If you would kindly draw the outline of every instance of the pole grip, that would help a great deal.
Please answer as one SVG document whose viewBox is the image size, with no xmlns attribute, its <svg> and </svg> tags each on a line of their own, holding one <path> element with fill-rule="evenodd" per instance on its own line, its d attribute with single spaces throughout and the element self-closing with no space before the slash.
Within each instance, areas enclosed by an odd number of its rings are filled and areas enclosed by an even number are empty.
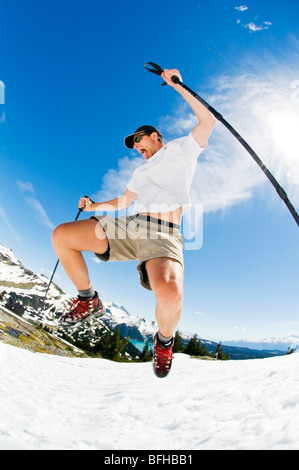
<svg viewBox="0 0 299 470">
<path fill-rule="evenodd" d="M 176 84 L 180 84 L 180 79 L 175 75 L 174 74 L 171 78 L 172 82 Z"/>
</svg>

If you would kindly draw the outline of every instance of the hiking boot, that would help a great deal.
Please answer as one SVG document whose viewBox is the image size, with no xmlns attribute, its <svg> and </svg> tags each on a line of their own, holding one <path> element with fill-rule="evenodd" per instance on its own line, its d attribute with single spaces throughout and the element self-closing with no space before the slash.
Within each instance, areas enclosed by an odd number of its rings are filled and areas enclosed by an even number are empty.
<svg viewBox="0 0 299 470">
<path fill-rule="evenodd" d="M 157 377 L 162 378 L 168 375 L 171 368 L 173 355 L 172 354 L 172 350 L 174 342 L 173 337 L 170 342 L 166 344 L 161 343 L 158 338 L 158 334 L 156 334 L 154 340 L 154 354 L 152 363 L 154 372 Z"/>
<path fill-rule="evenodd" d="M 86 318 L 90 315 L 98 312 L 103 314 L 105 313 L 105 309 L 99 297 L 97 291 L 94 297 L 89 299 L 84 298 L 79 296 L 74 301 L 70 307 L 70 310 L 62 318 L 62 323 L 69 325 L 77 323 L 77 322 Z"/>
</svg>

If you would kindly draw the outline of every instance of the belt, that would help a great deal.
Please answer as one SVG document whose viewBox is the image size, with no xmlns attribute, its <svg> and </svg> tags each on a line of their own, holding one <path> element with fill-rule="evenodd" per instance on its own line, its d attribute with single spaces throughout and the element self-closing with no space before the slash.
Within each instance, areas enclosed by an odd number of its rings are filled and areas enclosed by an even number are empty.
<svg viewBox="0 0 299 470">
<path fill-rule="evenodd" d="M 180 225 L 160 219 L 152 217 L 148 215 L 137 214 L 136 217 L 136 218 L 150 222 L 153 222 L 163 226 L 166 226 L 171 228 L 180 229 Z"/>
</svg>

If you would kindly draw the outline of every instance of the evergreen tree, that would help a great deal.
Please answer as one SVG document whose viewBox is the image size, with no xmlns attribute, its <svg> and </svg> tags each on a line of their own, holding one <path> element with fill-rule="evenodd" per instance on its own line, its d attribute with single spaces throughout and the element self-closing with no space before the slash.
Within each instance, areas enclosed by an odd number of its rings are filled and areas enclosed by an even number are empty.
<svg viewBox="0 0 299 470">
<path fill-rule="evenodd" d="M 120 357 L 120 351 L 121 343 L 119 331 L 120 327 L 118 326 L 117 328 L 111 336 L 110 339 L 109 349 L 108 354 L 110 359 L 115 360 L 119 359 Z"/>
<path fill-rule="evenodd" d="M 95 353 L 100 353 L 103 358 L 105 358 L 116 361 L 121 359 L 121 353 L 128 342 L 128 340 L 120 338 L 119 325 L 116 330 L 112 333 L 108 330 L 104 333 L 97 344 L 93 349 Z"/>
<path fill-rule="evenodd" d="M 175 334 L 174 338 L 173 353 L 180 353 L 184 351 L 184 347 L 182 343 L 181 336 L 179 331 L 178 330 Z"/>
<path fill-rule="evenodd" d="M 99 354 L 103 357 L 106 357 L 106 352 L 109 348 L 109 346 L 110 338 L 111 334 L 109 330 L 106 330 L 104 334 L 103 334 L 98 342 L 93 348 L 93 350 L 95 354 Z"/>
<path fill-rule="evenodd" d="M 187 345 L 184 351 L 184 353 L 185 353 L 192 356 L 211 356 L 211 355 L 206 348 L 202 345 L 201 344 L 199 339 L 197 339 L 197 335 L 194 335 L 190 340 Z"/>
<path fill-rule="evenodd" d="M 189 355 L 194 356 L 200 355 L 198 353 L 198 344 L 197 335 L 194 335 L 189 341 L 186 347 L 184 352 Z"/>
<path fill-rule="evenodd" d="M 221 342 L 217 345 L 216 350 L 215 354 L 216 358 L 216 359 L 221 360 L 229 360 L 229 355 L 223 353 L 223 348 Z"/>
<path fill-rule="evenodd" d="M 139 357 L 139 361 L 143 362 L 147 362 L 152 360 L 153 354 L 150 348 L 149 349 L 149 344 L 147 341 L 144 347 L 142 352 Z"/>
</svg>

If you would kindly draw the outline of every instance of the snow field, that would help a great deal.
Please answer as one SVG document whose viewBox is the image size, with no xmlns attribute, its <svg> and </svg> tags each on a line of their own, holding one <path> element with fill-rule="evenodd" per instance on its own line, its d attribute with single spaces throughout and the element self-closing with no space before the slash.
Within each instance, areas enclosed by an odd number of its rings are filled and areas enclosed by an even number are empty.
<svg viewBox="0 0 299 470">
<path fill-rule="evenodd" d="M 182 354 L 175 355 L 172 371 L 166 379 L 159 379 L 154 376 L 150 363 L 133 364 L 117 363 L 102 359 L 68 358 L 35 353 L 0 343 L 1 380 L 0 385 L 0 449 L 23 449 L 44 450 L 48 449 L 155 450 L 204 450 L 227 449 L 292 450 L 299 449 L 299 355 L 295 355 L 248 361 L 201 361 Z"/>
</svg>

